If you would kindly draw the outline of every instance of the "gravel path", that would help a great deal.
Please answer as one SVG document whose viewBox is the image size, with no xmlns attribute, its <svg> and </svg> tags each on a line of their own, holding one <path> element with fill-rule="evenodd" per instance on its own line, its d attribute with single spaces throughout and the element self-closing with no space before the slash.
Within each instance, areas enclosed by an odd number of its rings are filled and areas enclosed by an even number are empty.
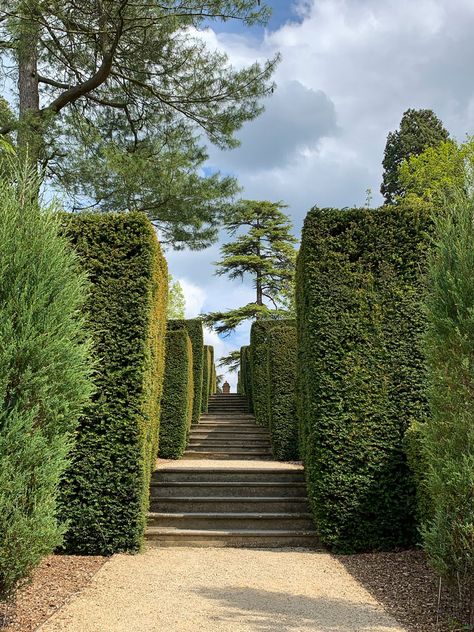
<svg viewBox="0 0 474 632">
<path fill-rule="evenodd" d="M 144 554 L 135 556 L 117 555 L 104 565 L 87 588 L 73 601 L 40 628 L 41 632 L 327 632 L 406 632 L 382 608 L 361 585 L 356 582 L 336 559 L 329 554 L 302 550 L 265 550 L 206 548 L 164 548 L 147 550 Z"/>
</svg>

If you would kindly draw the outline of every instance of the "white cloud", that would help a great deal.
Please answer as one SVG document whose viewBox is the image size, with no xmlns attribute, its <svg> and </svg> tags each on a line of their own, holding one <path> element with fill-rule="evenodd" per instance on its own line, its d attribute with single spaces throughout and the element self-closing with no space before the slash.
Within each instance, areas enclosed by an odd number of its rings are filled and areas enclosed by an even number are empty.
<svg viewBox="0 0 474 632">
<path fill-rule="evenodd" d="M 193 318 L 199 315 L 202 311 L 205 301 L 206 296 L 204 290 L 200 287 L 184 278 L 177 278 L 183 290 L 186 302 L 185 313 L 186 318 Z"/>
</svg>

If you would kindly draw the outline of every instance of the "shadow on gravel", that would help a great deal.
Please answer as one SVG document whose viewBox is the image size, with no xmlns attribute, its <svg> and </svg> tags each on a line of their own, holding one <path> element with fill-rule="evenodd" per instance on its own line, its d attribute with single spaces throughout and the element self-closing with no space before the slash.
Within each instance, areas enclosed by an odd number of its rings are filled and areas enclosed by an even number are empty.
<svg viewBox="0 0 474 632">
<path fill-rule="evenodd" d="M 233 623 L 246 624 L 250 630 L 262 632 L 292 632 L 296 630 L 311 630 L 315 632 L 388 632 L 401 629 L 395 622 L 390 623 L 387 616 L 382 616 L 379 611 L 370 605 L 352 601 L 348 599 L 342 600 L 325 597 L 311 597 L 283 592 L 275 592 L 259 589 L 235 587 L 228 587 L 221 589 L 203 588 L 194 592 L 210 600 L 219 602 L 221 606 L 227 606 L 228 610 L 216 615 L 215 619 L 222 623 L 227 622 L 231 631 Z"/>
</svg>

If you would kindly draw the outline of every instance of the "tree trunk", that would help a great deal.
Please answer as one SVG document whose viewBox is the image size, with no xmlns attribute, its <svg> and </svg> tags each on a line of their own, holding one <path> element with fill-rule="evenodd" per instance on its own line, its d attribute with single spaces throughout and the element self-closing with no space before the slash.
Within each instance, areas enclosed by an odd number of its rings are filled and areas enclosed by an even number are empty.
<svg viewBox="0 0 474 632">
<path fill-rule="evenodd" d="M 28 158 L 31 163 L 36 166 L 40 157 L 42 144 L 40 113 L 38 73 L 38 51 L 39 29 L 35 22 L 36 4 L 29 1 L 22 4 L 22 14 L 25 18 L 20 20 L 18 58 L 18 83 L 20 120 L 18 138 L 18 143 L 20 154 Z"/>
</svg>

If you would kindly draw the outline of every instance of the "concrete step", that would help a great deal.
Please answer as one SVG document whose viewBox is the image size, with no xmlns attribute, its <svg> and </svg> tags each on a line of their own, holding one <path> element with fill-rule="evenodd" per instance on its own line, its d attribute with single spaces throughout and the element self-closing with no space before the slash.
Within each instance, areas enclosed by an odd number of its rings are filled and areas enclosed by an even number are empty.
<svg viewBox="0 0 474 632">
<path fill-rule="evenodd" d="M 235 529 L 219 530 L 186 530 L 170 528 L 157 528 L 149 527 L 146 532 L 146 541 L 149 546 L 164 546 L 225 547 L 248 547 L 271 548 L 299 547 L 315 549 L 322 549 L 313 531 L 289 530 L 284 531 L 258 530 L 239 530 Z"/>
<path fill-rule="evenodd" d="M 272 456 L 271 451 L 261 452 L 250 452 L 247 450 L 243 451 L 231 450 L 227 449 L 226 451 L 203 451 L 195 449 L 185 451 L 185 458 L 192 459 L 219 460 L 223 459 L 228 460 L 272 460 Z"/>
<path fill-rule="evenodd" d="M 217 428 L 213 430 L 204 430 L 197 428 L 191 430 L 189 437 L 202 439 L 207 438 L 213 438 L 225 440 L 229 438 L 250 439 L 269 439 L 269 433 L 263 430 L 245 429 L 234 430 Z"/>
<path fill-rule="evenodd" d="M 186 497 L 193 497 L 197 500 L 202 497 L 241 497 L 278 497 L 300 497 L 306 493 L 306 487 L 304 482 L 283 482 L 241 481 L 194 481 L 152 481 L 151 486 L 151 498 Z"/>
<path fill-rule="evenodd" d="M 191 430 L 226 430 L 231 432 L 234 431 L 243 431 L 252 430 L 257 431 L 261 429 L 265 431 L 266 429 L 259 426 L 252 422 L 208 421 L 200 421 L 199 423 L 193 426 Z"/>
<path fill-rule="evenodd" d="M 235 437 L 222 439 L 223 438 L 207 437 L 203 438 L 201 437 L 196 438 L 191 436 L 187 447 L 216 447 L 220 448 L 225 447 L 247 447 L 252 448 L 256 447 L 271 448 L 268 439 L 264 438 L 251 439 Z"/>
<path fill-rule="evenodd" d="M 153 498 L 149 509 L 153 512 L 176 513 L 215 513 L 220 512 L 253 513 L 257 511 L 261 513 L 304 513 L 309 511 L 307 498 L 303 496 L 293 498 L 289 497 L 213 497 L 177 496 L 165 498 Z"/>
<path fill-rule="evenodd" d="M 248 413 L 243 413 L 239 414 L 227 413 L 204 413 L 200 416 L 200 420 L 212 420 L 221 419 L 230 420 L 234 419 L 239 420 L 255 420 L 255 415 Z"/>
<path fill-rule="evenodd" d="M 209 467 L 196 469 L 168 466 L 165 468 L 156 470 L 153 474 L 153 481 L 162 483 L 171 482 L 194 482 L 199 484 L 210 483 L 214 484 L 221 483 L 230 483 L 233 485 L 241 485 L 244 483 L 248 483 L 253 486 L 260 486 L 265 487 L 269 483 L 273 485 L 278 485 L 292 483 L 299 483 L 304 485 L 304 472 L 302 468 L 295 469 L 277 468 L 269 468 L 248 467 L 244 468 L 222 467 Z"/>
<path fill-rule="evenodd" d="M 313 527 L 310 513 L 207 513 L 164 513 L 150 512 L 148 518 L 148 526 L 153 527 L 168 527 L 197 530 L 214 529 L 218 530 L 235 529 L 242 531 L 249 530 L 270 530 L 275 531 L 292 529 L 293 530 L 305 530 L 310 531 Z"/>
</svg>

